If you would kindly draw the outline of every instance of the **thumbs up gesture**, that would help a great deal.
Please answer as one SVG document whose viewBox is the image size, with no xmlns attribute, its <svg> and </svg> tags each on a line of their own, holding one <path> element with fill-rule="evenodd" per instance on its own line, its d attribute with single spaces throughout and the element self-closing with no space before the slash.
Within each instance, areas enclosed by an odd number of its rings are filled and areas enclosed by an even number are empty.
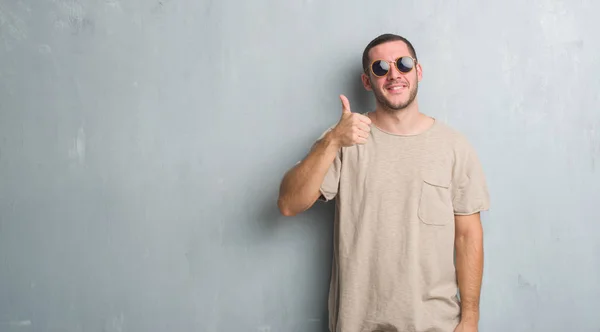
<svg viewBox="0 0 600 332">
<path fill-rule="evenodd" d="M 342 104 L 342 115 L 337 125 L 333 128 L 333 132 L 336 138 L 340 143 L 341 146 L 346 147 L 352 146 L 356 144 L 365 144 L 369 135 L 371 121 L 368 117 L 358 113 L 352 113 L 348 99 L 344 95 L 340 95 L 340 99 Z"/>
</svg>

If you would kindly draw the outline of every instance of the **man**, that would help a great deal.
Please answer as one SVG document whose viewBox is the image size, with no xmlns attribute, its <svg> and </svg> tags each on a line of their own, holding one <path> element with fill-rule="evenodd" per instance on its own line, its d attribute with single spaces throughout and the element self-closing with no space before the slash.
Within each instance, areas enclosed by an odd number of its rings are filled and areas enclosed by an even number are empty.
<svg viewBox="0 0 600 332">
<path fill-rule="evenodd" d="M 331 332 L 474 332 L 478 330 L 480 292 L 483 263 L 482 229 L 479 212 L 488 208 L 489 202 L 487 186 L 478 157 L 464 136 L 439 121 L 420 112 L 417 100 L 418 83 L 422 78 L 422 69 L 412 44 L 400 35 L 384 34 L 371 41 L 364 50 L 362 82 L 366 89 L 373 92 L 376 100 L 376 110 L 361 114 L 352 112 L 347 98 L 341 94 L 342 112 L 341 119 L 318 139 L 307 156 L 284 175 L 281 185 L 278 206 L 283 215 L 292 216 L 308 209 L 318 200 L 328 201 L 336 198 L 334 259 L 330 287 L 329 305 L 330 319 L 329 327 Z"/>
</svg>

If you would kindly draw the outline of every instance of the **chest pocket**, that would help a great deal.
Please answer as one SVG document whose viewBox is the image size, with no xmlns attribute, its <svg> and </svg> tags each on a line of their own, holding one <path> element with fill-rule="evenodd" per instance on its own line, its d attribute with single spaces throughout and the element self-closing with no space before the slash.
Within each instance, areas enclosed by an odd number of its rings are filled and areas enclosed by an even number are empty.
<svg viewBox="0 0 600 332">
<path fill-rule="evenodd" d="M 426 224 L 443 226 L 452 223 L 454 219 L 454 210 L 452 204 L 452 198 L 450 185 L 451 181 L 449 175 L 440 174 L 439 172 L 432 172 L 422 174 L 421 189 L 418 210 L 418 216 L 421 221 Z"/>
</svg>

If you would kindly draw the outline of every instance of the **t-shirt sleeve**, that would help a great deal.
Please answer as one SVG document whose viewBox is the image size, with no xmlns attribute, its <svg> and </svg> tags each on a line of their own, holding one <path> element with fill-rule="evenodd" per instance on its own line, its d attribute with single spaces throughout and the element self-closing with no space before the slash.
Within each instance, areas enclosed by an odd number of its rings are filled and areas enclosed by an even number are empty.
<svg viewBox="0 0 600 332">
<path fill-rule="evenodd" d="M 473 147 L 464 139 L 459 142 L 456 148 L 452 184 L 452 192 L 454 211 L 455 215 L 469 215 L 489 209 L 490 201 L 487 183 L 481 163 L 477 154 Z"/>
<path fill-rule="evenodd" d="M 319 200 L 326 202 L 331 200 L 335 198 L 338 192 L 340 176 L 341 168 L 341 149 L 339 149 L 334 160 L 329 168 L 326 173 L 323 181 L 320 188 L 321 196 L 320 194 Z M 332 128 L 332 127 L 324 132 L 318 139 L 317 142 L 325 136 Z"/>
</svg>

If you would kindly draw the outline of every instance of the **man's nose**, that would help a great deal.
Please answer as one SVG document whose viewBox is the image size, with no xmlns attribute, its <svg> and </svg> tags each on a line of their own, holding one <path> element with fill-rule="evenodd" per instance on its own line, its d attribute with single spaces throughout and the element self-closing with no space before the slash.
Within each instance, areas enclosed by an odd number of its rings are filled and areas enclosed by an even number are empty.
<svg viewBox="0 0 600 332">
<path fill-rule="evenodd" d="M 396 67 L 395 64 L 391 63 L 390 65 L 390 69 L 388 73 L 387 78 L 389 80 L 394 80 L 400 78 L 402 74 L 400 72 Z"/>
</svg>

